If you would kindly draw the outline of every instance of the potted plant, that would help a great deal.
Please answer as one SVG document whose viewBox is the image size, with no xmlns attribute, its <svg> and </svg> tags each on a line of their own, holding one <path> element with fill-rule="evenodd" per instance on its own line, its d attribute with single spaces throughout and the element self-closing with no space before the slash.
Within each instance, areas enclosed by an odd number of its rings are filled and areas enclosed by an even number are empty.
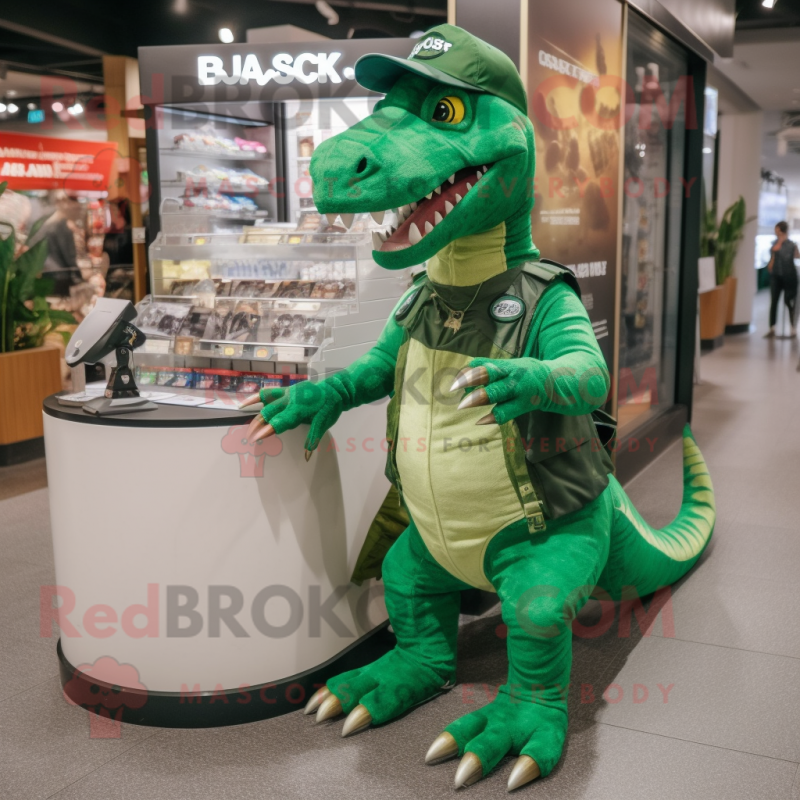
<svg viewBox="0 0 800 800">
<path fill-rule="evenodd" d="M 703 347 L 715 347 L 721 345 L 724 341 L 724 335 L 728 302 L 726 286 L 717 285 L 713 290 L 701 292 L 699 299 L 700 331 L 701 343 Z M 701 257 L 715 257 L 718 234 L 716 203 L 707 206 L 705 198 L 705 189 L 701 193 L 701 241 L 700 253 Z M 718 284 L 717 275 L 715 273 L 715 282 Z"/>
<path fill-rule="evenodd" d="M 45 338 L 54 331 L 67 339 L 70 333 L 57 331 L 58 326 L 76 323 L 70 313 L 51 309 L 46 299 L 53 287 L 52 281 L 40 277 L 47 254 L 47 241 L 43 240 L 29 248 L 18 247 L 16 231 L 13 226 L 0 220 L 0 464 L 22 460 L 21 454 L 32 449 L 19 445 L 40 438 L 43 433 L 41 405 L 44 398 L 61 389 L 60 355 L 59 349 L 45 345 Z M 28 240 L 34 236 L 45 220 L 41 219 L 32 226 Z M 6 191 L 7 181 L 0 184 L 0 196 Z"/>
<path fill-rule="evenodd" d="M 732 325 L 734 321 L 734 315 L 737 287 L 737 278 L 733 275 L 735 258 L 740 243 L 744 237 L 744 227 L 755 217 L 748 219 L 746 215 L 746 206 L 744 198 L 740 196 L 733 204 L 726 209 L 718 226 L 715 241 L 715 263 L 717 285 L 726 286 L 727 294 L 726 325 Z"/>
</svg>

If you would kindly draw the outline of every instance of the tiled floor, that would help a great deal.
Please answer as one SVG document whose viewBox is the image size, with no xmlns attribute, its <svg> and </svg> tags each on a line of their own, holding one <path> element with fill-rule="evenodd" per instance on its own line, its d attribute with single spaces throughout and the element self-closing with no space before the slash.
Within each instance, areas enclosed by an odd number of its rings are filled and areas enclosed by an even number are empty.
<svg viewBox="0 0 800 800">
<path fill-rule="evenodd" d="M 723 349 L 702 359 L 703 385 L 697 388 L 694 427 L 716 485 L 719 514 L 714 542 L 698 567 L 673 590 L 674 637 L 660 619 L 648 637 L 619 638 L 615 627 L 598 639 L 574 639 L 573 687 L 590 686 L 571 694 L 571 729 L 563 760 L 551 776 L 519 792 L 528 798 L 607 800 L 706 800 L 800 800 L 800 627 L 795 620 L 800 544 L 795 516 L 800 482 L 800 439 L 796 342 L 765 342 L 758 333 L 729 339 Z M 339 735 L 340 722 L 316 727 L 300 713 L 248 726 L 194 731 L 123 727 L 121 739 L 91 739 L 87 712 L 68 706 L 60 695 L 54 639 L 39 638 L 38 587 L 53 580 L 47 501 L 41 464 L 0 472 L 0 701 L 0 799 L 55 798 L 59 800 L 255 798 L 450 798 L 455 764 L 426 768 L 421 761 L 425 748 L 446 723 L 486 700 L 484 686 L 504 681 L 504 643 L 494 634 L 499 621 L 496 611 L 463 626 L 458 688 L 390 725 L 343 741 Z M 679 447 L 673 447 L 626 488 L 649 522 L 663 526 L 677 511 L 681 492 Z M 466 792 L 473 798 L 504 796 L 510 761 Z M 765 297 L 757 298 L 758 317 L 763 318 Z M 596 610 L 589 606 L 582 616 L 587 623 Z"/>
</svg>

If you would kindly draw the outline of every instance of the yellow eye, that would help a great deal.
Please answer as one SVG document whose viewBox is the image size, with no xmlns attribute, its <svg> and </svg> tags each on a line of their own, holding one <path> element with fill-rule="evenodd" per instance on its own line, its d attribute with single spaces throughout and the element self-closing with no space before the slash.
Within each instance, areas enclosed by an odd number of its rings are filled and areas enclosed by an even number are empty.
<svg viewBox="0 0 800 800">
<path fill-rule="evenodd" d="M 447 96 L 438 101 L 434 109 L 432 117 L 433 121 L 454 124 L 460 123 L 464 119 L 465 109 L 463 101 L 458 96 Z"/>
</svg>

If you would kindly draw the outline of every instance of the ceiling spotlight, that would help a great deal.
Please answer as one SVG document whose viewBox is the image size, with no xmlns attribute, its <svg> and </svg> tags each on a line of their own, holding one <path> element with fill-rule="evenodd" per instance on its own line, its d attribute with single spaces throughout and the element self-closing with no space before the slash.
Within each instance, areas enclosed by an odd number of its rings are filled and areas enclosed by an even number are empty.
<svg viewBox="0 0 800 800">
<path fill-rule="evenodd" d="M 55 101 L 52 105 L 51 107 L 54 112 L 59 113 L 63 111 L 64 110 L 64 106 L 61 102 L 57 101 Z"/>
<path fill-rule="evenodd" d="M 75 104 L 67 109 L 68 113 L 73 116 L 77 116 L 83 113 L 84 109 L 82 105 L 77 101 Z"/>
<path fill-rule="evenodd" d="M 230 28 L 221 28 L 218 32 L 219 38 L 221 42 L 228 44 L 234 42 L 234 35 Z"/>
<path fill-rule="evenodd" d="M 712 148 L 708 147 L 704 147 L 702 150 L 703 154 L 710 154 L 713 152 Z"/>
<path fill-rule="evenodd" d="M 37 106 L 36 103 L 32 102 L 29 102 L 27 105 L 28 110 L 36 110 Z"/>
<path fill-rule="evenodd" d="M 173 9 L 174 13 L 180 14 L 184 14 L 188 12 L 188 0 L 175 0 L 174 2 Z"/>
<path fill-rule="evenodd" d="M 5 113 L 7 109 L 7 107 L 4 103 L 0 103 L 0 113 Z"/>
<path fill-rule="evenodd" d="M 7 107 L 8 111 L 10 114 L 14 114 L 18 112 L 19 108 L 16 104 L 12 103 L 9 103 Z"/>
<path fill-rule="evenodd" d="M 339 23 L 339 15 L 330 5 L 326 0 L 316 0 L 315 7 L 320 14 L 327 19 L 328 25 L 335 25 Z"/>
<path fill-rule="evenodd" d="M 7 90 L 6 95 L 9 97 L 14 97 L 17 95 L 17 91 L 12 89 L 8 89 L 10 90 Z"/>
<path fill-rule="evenodd" d="M 762 6 L 763 6 L 770 9 L 774 8 L 776 1 L 777 0 L 762 0 Z"/>
</svg>

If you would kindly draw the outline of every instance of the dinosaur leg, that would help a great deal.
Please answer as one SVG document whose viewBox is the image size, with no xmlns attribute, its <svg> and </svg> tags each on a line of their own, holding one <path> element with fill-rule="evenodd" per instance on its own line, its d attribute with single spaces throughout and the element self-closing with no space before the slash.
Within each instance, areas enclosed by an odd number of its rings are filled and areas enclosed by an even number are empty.
<svg viewBox="0 0 800 800">
<path fill-rule="evenodd" d="M 511 790 L 541 775 L 548 775 L 560 758 L 567 730 L 567 701 L 572 657 L 571 622 L 588 597 L 607 558 L 613 510 L 609 489 L 578 512 L 548 523 L 545 534 L 530 536 L 524 523 L 514 523 L 492 539 L 485 558 L 485 571 L 501 599 L 502 617 L 507 627 L 509 667 L 508 679 L 492 702 L 450 724 L 441 738 L 452 736 L 463 758 L 456 775 L 456 788 L 468 785 L 488 774 L 507 754 L 521 755 L 508 783 Z"/>
<path fill-rule="evenodd" d="M 341 735 L 346 736 L 372 724 L 382 724 L 440 693 L 442 689 L 454 683 L 460 591 L 469 587 L 442 568 L 429 554 L 412 521 L 388 552 L 383 565 L 386 605 L 397 639 L 397 647 L 366 667 L 346 672 L 328 681 L 326 686 L 309 703 L 307 714 L 317 709 L 317 720 L 322 721 L 343 712 L 349 714 Z"/>
</svg>

